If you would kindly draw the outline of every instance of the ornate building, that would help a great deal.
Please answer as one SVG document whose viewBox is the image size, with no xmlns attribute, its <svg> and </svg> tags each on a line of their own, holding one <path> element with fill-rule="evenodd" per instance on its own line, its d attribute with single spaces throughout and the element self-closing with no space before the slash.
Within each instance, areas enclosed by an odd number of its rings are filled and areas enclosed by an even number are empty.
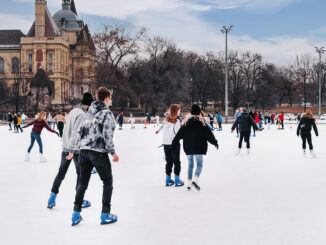
<svg viewBox="0 0 326 245">
<path fill-rule="evenodd" d="M 17 90 L 22 91 L 22 95 L 27 89 L 32 97 L 30 84 L 39 68 L 43 68 L 46 72 L 51 82 L 52 90 L 51 96 L 49 96 L 43 107 L 53 107 L 71 103 L 74 100 L 81 97 L 84 92 L 94 90 L 95 54 L 95 47 L 87 26 L 78 17 L 75 5 L 74 0 L 62 0 L 62 9 L 54 14 L 52 18 L 47 6 L 46 0 L 35 0 L 35 20 L 30 29 L 26 35 L 19 30 L 0 30 L 0 83 L 4 83 L 6 87 L 11 87 L 16 86 L 12 91 Z M 22 85 L 18 88 L 15 84 L 17 77 L 21 77 L 26 83 L 26 89 Z"/>
</svg>

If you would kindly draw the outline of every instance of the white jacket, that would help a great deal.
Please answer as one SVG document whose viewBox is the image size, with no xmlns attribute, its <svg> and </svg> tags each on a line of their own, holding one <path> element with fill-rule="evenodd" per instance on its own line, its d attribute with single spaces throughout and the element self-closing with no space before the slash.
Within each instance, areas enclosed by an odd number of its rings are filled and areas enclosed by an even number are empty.
<svg viewBox="0 0 326 245">
<path fill-rule="evenodd" d="M 164 119 L 163 126 L 163 145 L 172 145 L 172 142 L 174 138 L 178 132 L 181 126 L 179 119 L 175 124 L 168 122 L 165 120 Z"/>
</svg>

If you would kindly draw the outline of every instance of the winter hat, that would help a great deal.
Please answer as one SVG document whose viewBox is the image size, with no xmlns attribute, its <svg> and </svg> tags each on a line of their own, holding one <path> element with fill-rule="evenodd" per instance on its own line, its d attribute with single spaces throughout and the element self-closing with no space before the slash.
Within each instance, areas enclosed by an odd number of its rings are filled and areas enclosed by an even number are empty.
<svg viewBox="0 0 326 245">
<path fill-rule="evenodd" d="M 311 110 L 307 109 L 309 110 L 306 110 L 306 114 L 309 115 L 311 115 Z"/>
<path fill-rule="evenodd" d="M 85 94 L 84 92 L 82 103 L 83 105 L 90 106 L 93 101 L 93 98 L 91 94 L 87 92 Z"/>
<path fill-rule="evenodd" d="M 191 110 L 191 114 L 194 115 L 200 115 L 201 110 L 199 106 L 197 104 L 193 104 Z"/>
<path fill-rule="evenodd" d="M 243 112 L 242 110 L 243 113 L 248 113 L 248 109 L 247 108 L 243 108 Z"/>
</svg>

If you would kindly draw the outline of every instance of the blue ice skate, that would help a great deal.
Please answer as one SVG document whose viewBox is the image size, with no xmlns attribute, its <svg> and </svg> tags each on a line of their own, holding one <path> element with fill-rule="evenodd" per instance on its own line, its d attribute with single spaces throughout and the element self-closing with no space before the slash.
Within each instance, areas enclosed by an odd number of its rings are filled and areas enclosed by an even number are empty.
<svg viewBox="0 0 326 245">
<path fill-rule="evenodd" d="M 102 213 L 101 216 L 101 225 L 109 224 L 117 222 L 118 218 L 117 215 L 112 214 Z"/>
<path fill-rule="evenodd" d="M 174 181 L 170 178 L 172 177 L 167 175 L 166 178 L 166 186 L 170 186 L 174 185 Z"/>
<path fill-rule="evenodd" d="M 93 174 L 96 174 L 97 172 L 95 168 L 94 167 L 91 173 Z"/>
<path fill-rule="evenodd" d="M 56 206 L 55 199 L 56 201 L 56 194 L 52 192 L 51 193 L 48 201 L 48 205 L 47 208 L 51 209 Z"/>
<path fill-rule="evenodd" d="M 72 217 L 72 226 L 78 225 L 83 219 L 82 218 L 80 215 L 80 212 L 74 211 Z"/>
<path fill-rule="evenodd" d="M 87 208 L 91 206 L 91 202 L 87 200 L 83 200 L 82 207 L 83 208 Z"/>
<path fill-rule="evenodd" d="M 253 137 L 256 137 L 256 134 L 254 132 Z"/>
<path fill-rule="evenodd" d="M 179 176 L 175 176 L 175 187 L 179 187 L 184 185 L 184 182 L 181 180 L 180 180 Z"/>
<path fill-rule="evenodd" d="M 239 138 L 239 134 L 238 132 L 236 137 Z"/>
</svg>

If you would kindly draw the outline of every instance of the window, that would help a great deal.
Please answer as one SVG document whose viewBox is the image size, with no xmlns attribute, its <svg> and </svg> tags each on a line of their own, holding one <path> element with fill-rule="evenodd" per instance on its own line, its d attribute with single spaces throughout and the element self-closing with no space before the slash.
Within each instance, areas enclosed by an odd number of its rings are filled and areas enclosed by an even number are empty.
<svg viewBox="0 0 326 245">
<path fill-rule="evenodd" d="M 33 70 L 33 55 L 34 54 L 30 53 L 28 55 L 28 72 L 32 72 Z"/>
<path fill-rule="evenodd" d="M 12 60 L 12 73 L 18 73 L 19 71 L 19 59 L 16 57 L 15 56 Z"/>
<path fill-rule="evenodd" d="M 4 60 L 1 56 L 0 59 L 0 73 L 2 73 L 3 75 L 4 71 Z"/>
<path fill-rule="evenodd" d="M 51 53 L 49 53 L 49 72 L 53 72 L 53 54 Z"/>
<path fill-rule="evenodd" d="M 13 86 L 13 94 L 15 95 L 19 93 L 19 84 L 18 83 L 14 83 Z"/>
</svg>

